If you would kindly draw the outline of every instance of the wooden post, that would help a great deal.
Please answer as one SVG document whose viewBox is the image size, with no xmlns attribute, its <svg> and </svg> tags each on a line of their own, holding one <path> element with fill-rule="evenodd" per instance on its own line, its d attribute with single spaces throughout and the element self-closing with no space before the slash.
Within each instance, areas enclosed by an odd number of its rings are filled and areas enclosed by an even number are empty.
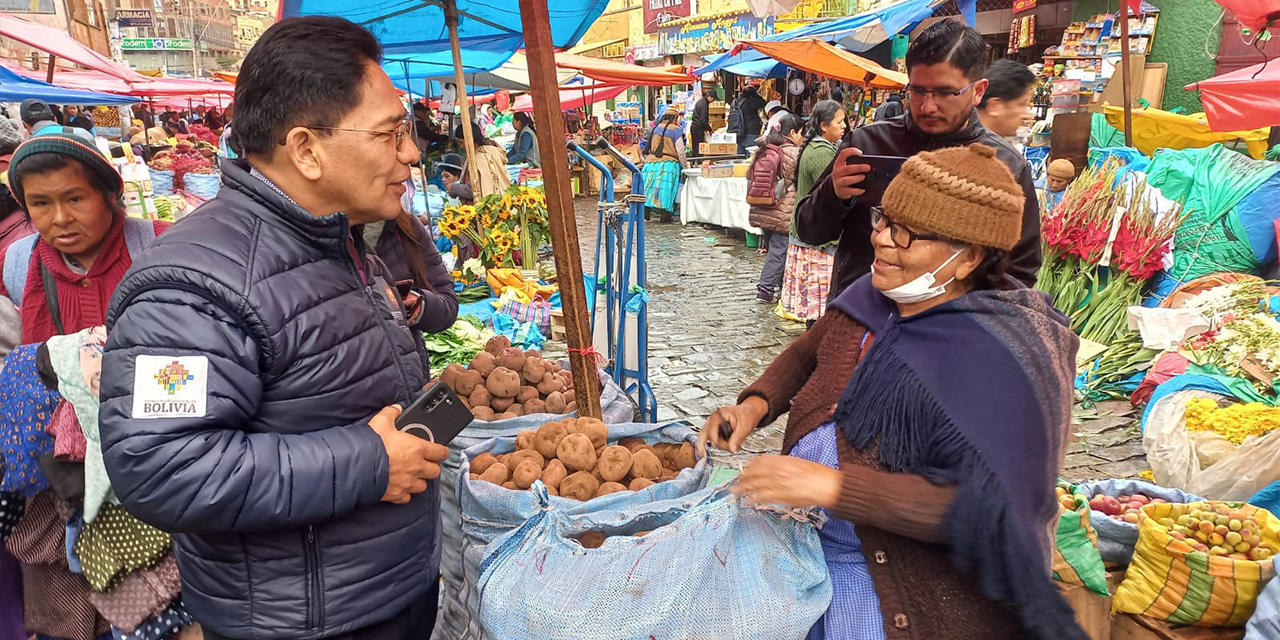
<svg viewBox="0 0 1280 640">
<path fill-rule="evenodd" d="M 446 0 L 444 4 L 446 21 L 448 29 L 453 60 L 457 100 L 461 112 L 464 146 L 467 156 L 466 164 L 472 188 L 478 190 L 480 185 L 475 150 L 475 144 L 472 133 L 470 116 L 467 103 L 467 96 L 463 71 L 458 34 L 458 16 L 456 0 Z M 477 198 L 483 194 L 476 193 Z"/>
<path fill-rule="evenodd" d="M 1124 106 L 1123 125 L 1126 146 L 1132 146 L 1131 134 L 1132 130 L 1132 104 L 1130 74 L 1129 28 L 1128 23 L 1129 11 L 1128 0 L 1120 0 L 1121 37 L 1122 85 Z"/>
<path fill-rule="evenodd" d="M 53 54 L 49 54 L 48 59 L 48 67 L 46 77 L 46 83 L 52 84 L 55 70 L 55 62 L 56 58 Z"/>
<path fill-rule="evenodd" d="M 519 0 L 536 126 L 536 134 L 542 157 L 542 168 L 555 262 L 565 318 L 566 333 L 579 415 L 601 419 L 600 385 L 595 362 L 582 352 L 592 347 L 577 227 L 569 181 L 569 168 L 563 133 L 564 119 L 561 110 L 547 0 Z"/>
</svg>

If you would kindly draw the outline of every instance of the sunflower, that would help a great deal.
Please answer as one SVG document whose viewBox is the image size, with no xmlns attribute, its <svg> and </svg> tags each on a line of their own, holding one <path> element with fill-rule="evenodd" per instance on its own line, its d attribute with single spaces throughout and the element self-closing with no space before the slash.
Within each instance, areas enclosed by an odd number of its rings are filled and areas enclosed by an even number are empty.
<svg viewBox="0 0 1280 640">
<path fill-rule="evenodd" d="M 487 212 L 481 215 L 481 224 L 482 228 L 488 229 L 493 227 L 495 223 L 495 217 L 490 213 Z"/>
</svg>

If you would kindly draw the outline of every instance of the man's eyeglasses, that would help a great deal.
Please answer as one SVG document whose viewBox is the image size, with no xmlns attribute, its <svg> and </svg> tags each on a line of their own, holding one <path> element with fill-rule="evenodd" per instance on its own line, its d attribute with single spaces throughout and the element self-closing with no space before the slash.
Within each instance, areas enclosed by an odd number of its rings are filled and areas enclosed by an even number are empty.
<svg viewBox="0 0 1280 640">
<path fill-rule="evenodd" d="M 976 84 L 979 80 L 975 80 L 957 90 L 928 90 L 912 86 L 908 86 L 905 90 L 906 95 L 911 99 L 916 101 L 921 102 L 927 97 L 931 97 L 936 101 L 956 98 L 962 95 Z"/>
<path fill-rule="evenodd" d="M 404 141 L 408 138 L 411 131 L 411 123 L 406 120 L 401 122 L 395 128 L 387 130 L 374 130 L 347 128 L 330 127 L 311 125 L 301 125 L 306 128 L 315 130 L 365 133 L 383 136 L 388 135 L 394 136 L 394 142 L 396 151 L 401 151 L 403 146 Z M 286 140 L 282 140 L 278 143 L 282 146 L 286 144 Z"/>
<path fill-rule="evenodd" d="M 889 217 L 885 215 L 882 207 L 871 207 L 870 216 L 873 232 L 878 232 L 887 226 L 889 230 L 892 242 L 900 249 L 910 249 L 913 242 L 918 240 L 935 241 L 946 240 L 943 236 L 935 234 L 925 234 L 917 233 L 892 221 Z"/>
</svg>

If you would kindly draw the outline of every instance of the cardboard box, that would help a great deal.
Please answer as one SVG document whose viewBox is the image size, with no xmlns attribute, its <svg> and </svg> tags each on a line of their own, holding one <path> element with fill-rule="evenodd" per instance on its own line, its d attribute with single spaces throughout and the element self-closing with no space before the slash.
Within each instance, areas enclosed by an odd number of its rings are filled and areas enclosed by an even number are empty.
<svg viewBox="0 0 1280 640">
<path fill-rule="evenodd" d="M 703 142 L 700 147 L 700 156 L 731 156 L 737 154 L 737 146 L 733 143 L 713 143 Z"/>
<path fill-rule="evenodd" d="M 718 165 L 704 164 L 702 167 L 702 177 L 709 178 L 718 178 L 733 177 L 735 173 L 733 165 Z"/>
<path fill-rule="evenodd" d="M 739 162 L 732 165 L 734 177 L 745 178 L 751 163 L 743 162 Z"/>
<path fill-rule="evenodd" d="M 715 143 L 719 143 L 734 144 L 736 149 L 736 133 L 716 131 L 712 133 L 708 142 Z"/>
</svg>

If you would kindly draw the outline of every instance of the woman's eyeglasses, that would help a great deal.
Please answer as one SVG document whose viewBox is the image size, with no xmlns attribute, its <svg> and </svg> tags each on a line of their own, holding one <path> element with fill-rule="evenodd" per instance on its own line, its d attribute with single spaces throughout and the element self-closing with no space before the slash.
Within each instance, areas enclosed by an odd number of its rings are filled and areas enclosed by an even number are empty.
<svg viewBox="0 0 1280 640">
<path fill-rule="evenodd" d="M 917 233 L 892 221 L 884 212 L 883 207 L 872 207 L 870 211 L 871 223 L 873 232 L 878 232 L 885 227 L 889 229 L 891 241 L 900 249 L 910 249 L 913 242 L 918 240 L 933 241 L 946 240 L 943 236 L 935 234 L 925 234 Z"/>
</svg>

